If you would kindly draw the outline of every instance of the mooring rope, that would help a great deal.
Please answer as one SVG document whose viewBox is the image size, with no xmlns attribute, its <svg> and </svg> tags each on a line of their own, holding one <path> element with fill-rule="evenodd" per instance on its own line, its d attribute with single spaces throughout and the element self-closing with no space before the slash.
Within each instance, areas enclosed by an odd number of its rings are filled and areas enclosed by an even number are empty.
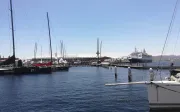
<svg viewBox="0 0 180 112">
<path fill-rule="evenodd" d="M 158 66 L 156 74 L 158 73 L 158 68 L 159 70 L 161 59 L 162 61 L 162 56 L 164 53 L 164 52 L 168 38 L 171 32 L 174 21 L 176 15 L 177 9 L 177 7 L 179 0 L 177 0 L 175 5 L 173 13 L 170 24 L 169 25 L 168 31 L 165 39 L 165 44 L 164 42 L 163 48 L 161 53 L 159 63 L 158 61 Z M 162 67 L 161 65 L 160 73 L 159 73 L 161 81 L 162 81 L 161 70 L 162 72 Z"/>
<path fill-rule="evenodd" d="M 151 82 L 150 84 L 154 84 L 155 86 L 160 87 L 167 90 L 178 93 L 180 94 L 180 92 L 175 90 L 170 89 L 159 85 L 155 83 Z"/>
<path fill-rule="evenodd" d="M 172 55 L 176 54 L 175 53 L 175 49 L 176 51 L 177 44 L 180 34 L 180 27 L 178 33 L 175 43 L 175 45 L 173 50 L 173 54 Z M 172 61 L 172 58 L 171 59 Z"/>
</svg>

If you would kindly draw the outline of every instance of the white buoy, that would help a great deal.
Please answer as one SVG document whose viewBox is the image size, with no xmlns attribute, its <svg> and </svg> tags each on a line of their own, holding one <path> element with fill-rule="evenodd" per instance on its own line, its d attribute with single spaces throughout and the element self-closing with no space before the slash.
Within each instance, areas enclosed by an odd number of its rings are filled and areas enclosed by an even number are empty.
<svg viewBox="0 0 180 112">
<path fill-rule="evenodd" d="M 150 81 L 154 81 L 154 72 L 152 68 L 150 68 L 149 71 L 150 77 Z"/>
<path fill-rule="evenodd" d="M 128 67 L 128 81 L 131 82 L 132 80 L 132 76 L 131 69 L 132 68 Z"/>
</svg>

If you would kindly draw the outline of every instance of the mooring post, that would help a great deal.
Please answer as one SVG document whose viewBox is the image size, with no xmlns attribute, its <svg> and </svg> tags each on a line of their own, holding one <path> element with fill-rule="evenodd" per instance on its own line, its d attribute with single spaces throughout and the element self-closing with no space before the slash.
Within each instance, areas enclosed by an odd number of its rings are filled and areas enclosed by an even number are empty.
<svg viewBox="0 0 180 112">
<path fill-rule="evenodd" d="M 150 77 L 150 81 L 153 81 L 154 79 L 154 73 L 152 68 L 150 68 L 149 71 Z"/>
<path fill-rule="evenodd" d="M 131 68 L 129 66 L 128 68 L 128 81 L 131 82 L 132 80 Z"/>
<path fill-rule="evenodd" d="M 117 78 L 117 67 L 115 65 L 115 78 Z"/>
<path fill-rule="evenodd" d="M 170 73 L 170 77 L 172 74 L 174 63 L 172 62 L 170 66 L 170 71 L 169 69 Z"/>
</svg>

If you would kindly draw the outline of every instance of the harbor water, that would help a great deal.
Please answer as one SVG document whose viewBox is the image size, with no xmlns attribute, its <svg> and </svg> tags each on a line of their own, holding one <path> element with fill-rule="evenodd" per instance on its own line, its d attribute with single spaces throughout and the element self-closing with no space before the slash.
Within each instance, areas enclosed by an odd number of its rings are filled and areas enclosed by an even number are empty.
<svg viewBox="0 0 180 112">
<path fill-rule="evenodd" d="M 148 112 L 149 110 L 146 85 L 134 85 L 112 86 L 105 86 L 106 83 L 123 82 L 128 82 L 128 69 L 124 68 L 117 68 L 117 79 L 115 79 L 114 72 L 114 68 L 110 69 L 99 67 L 70 67 L 69 71 L 59 72 L 55 72 L 51 74 L 28 75 L 14 76 L 0 76 L 0 112 L 62 112 Z M 149 80 L 149 70 L 140 70 L 132 69 L 132 81 L 140 81 Z M 163 78 L 169 75 L 169 72 L 163 70 L 161 74 Z M 157 75 L 155 80 L 159 80 L 159 75 Z"/>
</svg>

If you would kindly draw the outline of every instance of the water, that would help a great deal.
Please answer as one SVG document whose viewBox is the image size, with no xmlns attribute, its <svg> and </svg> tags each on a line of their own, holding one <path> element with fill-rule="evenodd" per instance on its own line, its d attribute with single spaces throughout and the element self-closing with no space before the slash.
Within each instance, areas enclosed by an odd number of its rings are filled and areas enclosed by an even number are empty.
<svg viewBox="0 0 180 112">
<path fill-rule="evenodd" d="M 148 112 L 149 110 L 146 86 L 144 85 L 135 85 L 113 86 L 105 86 L 104 84 L 108 83 L 119 82 L 127 82 L 127 69 L 123 68 L 118 68 L 118 76 L 116 81 L 114 75 L 114 70 L 110 69 L 91 67 L 73 67 L 69 69 L 69 72 L 56 72 L 50 75 L 33 75 L 11 76 L 0 76 L 0 112 L 55 112 L 53 111 L 62 112 Z M 133 81 L 140 81 L 149 79 L 147 70 L 137 70 L 133 69 L 132 72 L 133 77 Z M 168 75 L 168 71 L 163 71 L 162 73 L 163 77 Z M 155 77 L 158 79 L 160 77 Z"/>
</svg>

